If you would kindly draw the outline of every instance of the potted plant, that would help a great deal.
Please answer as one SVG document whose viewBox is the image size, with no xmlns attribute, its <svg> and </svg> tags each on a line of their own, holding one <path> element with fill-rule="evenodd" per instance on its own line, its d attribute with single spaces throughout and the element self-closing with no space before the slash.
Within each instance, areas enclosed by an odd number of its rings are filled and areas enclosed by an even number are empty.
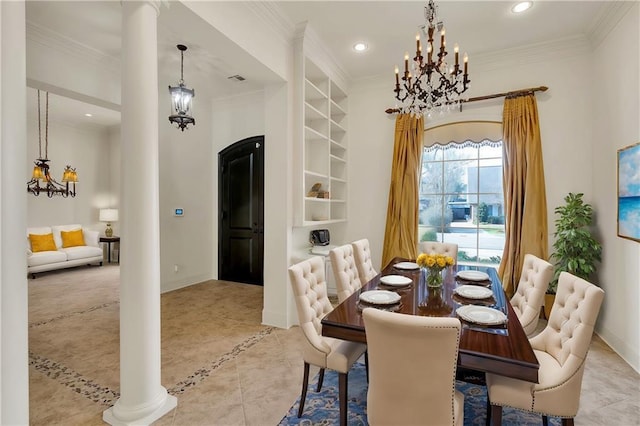
<svg viewBox="0 0 640 426">
<path fill-rule="evenodd" d="M 552 259 L 555 267 L 554 276 L 549 286 L 547 293 L 549 297 L 545 298 L 545 313 L 548 318 L 556 291 L 560 273 L 565 271 L 584 279 L 589 280 L 596 270 L 596 262 L 600 262 L 602 248 L 600 243 L 592 236 L 590 228 L 593 220 L 593 209 L 591 205 L 583 202 L 583 193 L 570 193 L 564 198 L 565 204 L 557 207 L 554 211 L 557 216 L 555 223 L 555 228 Z"/>
</svg>

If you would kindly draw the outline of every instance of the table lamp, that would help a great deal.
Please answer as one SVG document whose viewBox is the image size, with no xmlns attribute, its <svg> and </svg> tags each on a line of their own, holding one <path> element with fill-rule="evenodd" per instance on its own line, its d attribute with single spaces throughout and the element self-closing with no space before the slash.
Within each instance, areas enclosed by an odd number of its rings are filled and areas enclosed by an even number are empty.
<svg viewBox="0 0 640 426">
<path fill-rule="evenodd" d="M 99 220 L 103 222 L 107 222 L 105 233 L 105 237 L 113 237 L 113 230 L 111 227 L 111 222 L 114 222 L 118 220 L 118 209 L 100 209 Z"/>
</svg>

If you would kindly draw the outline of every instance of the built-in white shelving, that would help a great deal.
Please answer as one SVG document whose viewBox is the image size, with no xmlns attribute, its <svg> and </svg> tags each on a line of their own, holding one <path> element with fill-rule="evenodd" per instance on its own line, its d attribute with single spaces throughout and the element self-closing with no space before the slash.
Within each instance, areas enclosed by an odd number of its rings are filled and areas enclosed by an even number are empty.
<svg viewBox="0 0 640 426">
<path fill-rule="evenodd" d="M 347 217 L 347 110 L 347 94 L 325 71 L 304 54 L 304 50 L 301 46 L 298 53 L 296 73 L 301 82 L 298 86 L 299 111 L 300 117 L 300 139 L 295 142 L 298 146 L 297 154 L 301 167 L 297 167 L 301 182 L 294 187 L 299 201 L 294 215 L 297 226 L 311 226 L 346 221 Z M 328 197 L 322 198 L 309 196 L 313 186 L 319 183 L 322 191 L 328 192 Z"/>
</svg>

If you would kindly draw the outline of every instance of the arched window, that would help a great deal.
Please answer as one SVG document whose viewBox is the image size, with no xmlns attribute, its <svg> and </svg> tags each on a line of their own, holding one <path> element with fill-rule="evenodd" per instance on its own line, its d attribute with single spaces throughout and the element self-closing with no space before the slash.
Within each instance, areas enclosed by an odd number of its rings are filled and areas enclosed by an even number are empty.
<svg viewBox="0 0 640 426">
<path fill-rule="evenodd" d="M 458 262 L 462 264 L 481 264 L 499 265 L 503 253 L 505 238 L 504 213 L 504 200 L 502 180 L 502 124 L 493 122 L 462 122 L 425 130 L 425 145 L 422 157 L 419 204 L 419 240 L 458 243 Z"/>
</svg>

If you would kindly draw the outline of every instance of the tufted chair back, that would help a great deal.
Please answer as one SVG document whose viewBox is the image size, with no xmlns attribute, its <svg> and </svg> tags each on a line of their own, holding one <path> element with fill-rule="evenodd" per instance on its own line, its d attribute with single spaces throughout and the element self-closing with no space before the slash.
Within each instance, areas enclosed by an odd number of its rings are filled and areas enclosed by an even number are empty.
<svg viewBox="0 0 640 426">
<path fill-rule="evenodd" d="M 562 417 L 570 425 L 578 411 L 584 366 L 596 321 L 604 295 L 604 291 L 585 280 L 563 271 L 559 277 L 557 294 L 547 325 L 541 333 L 531 338 L 530 342 L 540 366 L 537 384 L 521 381 L 487 373 L 486 378 L 489 399 L 492 406 L 491 411 L 495 424 L 499 424 L 502 405 L 540 413 L 544 416 Z"/>
<path fill-rule="evenodd" d="M 338 294 L 338 298 L 340 303 L 346 299 L 357 290 L 361 288 L 362 284 L 360 280 L 354 257 L 352 245 L 348 244 L 332 249 L 329 253 L 331 261 Z"/>
<path fill-rule="evenodd" d="M 419 243 L 419 252 L 428 254 L 429 255 L 437 254 L 441 254 L 452 257 L 454 259 L 454 263 L 457 264 L 458 245 L 454 243 L 444 243 L 432 241 L 424 241 Z"/>
<path fill-rule="evenodd" d="M 304 358 L 309 363 L 320 366 L 326 366 L 326 357 L 331 351 L 331 346 L 321 337 L 321 319 L 333 309 L 328 297 L 325 276 L 324 257 L 316 256 L 292 266 L 288 270 L 298 314 L 300 328 L 309 344 L 305 347 Z"/>
<path fill-rule="evenodd" d="M 531 254 L 527 254 L 525 257 L 519 282 L 516 292 L 511 300 L 511 304 L 527 335 L 530 336 L 535 332 L 537 326 L 541 308 L 544 301 L 544 296 L 546 292 L 553 275 L 553 267 L 550 263 Z"/>
<path fill-rule="evenodd" d="M 536 336 L 530 340 L 533 348 L 545 352 L 554 357 L 559 364 L 564 366 L 573 362 L 582 363 L 586 356 L 591 340 L 595 324 L 604 295 L 604 291 L 598 287 L 578 277 L 566 272 L 562 272 L 559 277 L 557 293 L 555 299 L 547 326 L 540 335 Z"/>
<path fill-rule="evenodd" d="M 369 359 L 369 386 L 367 396 L 367 414 L 370 425 L 414 425 L 421 424 L 444 425 L 463 425 L 464 396 L 455 389 L 455 381 L 461 324 L 457 318 L 425 317 L 388 312 L 373 308 L 364 308 L 363 315 L 367 339 Z"/>
<path fill-rule="evenodd" d="M 353 248 L 356 265 L 360 279 L 363 285 L 377 275 L 376 271 L 373 267 L 371 257 L 371 253 L 368 239 L 361 239 L 351 243 Z"/>
<path fill-rule="evenodd" d="M 325 275 L 324 257 L 316 256 L 292 266 L 288 269 L 298 314 L 300 327 L 307 343 L 303 349 L 304 366 L 301 397 L 298 412 L 298 419 L 303 415 L 307 391 L 310 365 L 314 365 L 320 368 L 318 376 L 317 393 L 321 391 L 324 375 L 325 368 L 338 372 L 338 390 L 340 410 L 340 423 L 346 425 L 348 416 L 347 403 L 348 399 L 347 378 L 349 371 L 353 365 L 366 351 L 366 345 L 359 343 L 322 336 L 322 318 L 332 310 L 332 306 L 328 299 Z"/>
</svg>

